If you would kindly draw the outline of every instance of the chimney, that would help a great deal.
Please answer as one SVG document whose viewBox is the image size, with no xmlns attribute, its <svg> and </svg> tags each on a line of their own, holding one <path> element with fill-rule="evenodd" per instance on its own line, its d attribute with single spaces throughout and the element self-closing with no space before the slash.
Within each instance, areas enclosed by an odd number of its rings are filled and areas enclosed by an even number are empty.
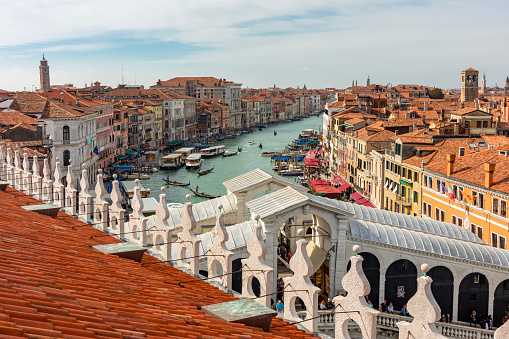
<svg viewBox="0 0 509 339">
<path fill-rule="evenodd" d="M 447 176 L 451 176 L 454 171 L 454 162 L 456 157 L 455 154 L 447 154 Z"/>
<path fill-rule="evenodd" d="M 394 132 L 396 137 L 398 134 L 398 130 L 395 130 Z"/>
<path fill-rule="evenodd" d="M 485 187 L 488 188 L 493 184 L 493 178 L 495 167 L 495 163 L 486 163 L 484 164 L 485 172 Z"/>
<path fill-rule="evenodd" d="M 460 147 L 459 150 L 458 158 L 459 157 L 460 157 L 464 156 L 465 152 L 465 148 L 464 147 Z"/>
<path fill-rule="evenodd" d="M 427 111 L 428 109 L 428 101 L 426 101 L 428 100 L 424 101 L 424 111 Z"/>
<path fill-rule="evenodd" d="M 79 107 L 79 99 L 76 99 L 76 107 Z"/>
</svg>

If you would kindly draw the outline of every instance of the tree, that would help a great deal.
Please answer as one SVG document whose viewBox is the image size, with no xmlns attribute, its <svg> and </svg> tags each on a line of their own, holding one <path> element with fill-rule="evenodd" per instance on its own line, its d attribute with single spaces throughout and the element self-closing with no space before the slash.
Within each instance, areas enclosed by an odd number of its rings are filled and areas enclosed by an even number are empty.
<svg viewBox="0 0 509 339">
<path fill-rule="evenodd" d="M 444 97 L 444 95 L 441 89 L 439 88 L 434 88 L 434 89 L 430 91 L 429 96 L 432 99 L 443 99 Z"/>
</svg>

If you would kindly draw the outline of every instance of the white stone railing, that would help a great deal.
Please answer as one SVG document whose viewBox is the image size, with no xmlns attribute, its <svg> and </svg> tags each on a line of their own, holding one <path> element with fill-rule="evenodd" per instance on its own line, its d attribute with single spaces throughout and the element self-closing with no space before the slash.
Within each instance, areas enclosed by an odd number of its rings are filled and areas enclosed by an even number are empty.
<svg viewBox="0 0 509 339">
<path fill-rule="evenodd" d="M 457 324 L 437 322 L 435 324 L 437 328 L 442 334 L 448 338 L 469 339 L 494 339 L 494 331 Z M 398 332 L 397 322 L 406 320 L 407 321 L 413 318 L 403 316 L 385 313 L 380 313 L 377 318 L 377 328 L 382 329 L 391 330 Z M 328 332 L 335 327 L 335 318 L 329 309 L 328 311 L 319 311 L 319 317 L 320 315 L 318 326 L 319 330 Z M 299 317 L 304 320 L 305 312 L 299 312 Z"/>
</svg>

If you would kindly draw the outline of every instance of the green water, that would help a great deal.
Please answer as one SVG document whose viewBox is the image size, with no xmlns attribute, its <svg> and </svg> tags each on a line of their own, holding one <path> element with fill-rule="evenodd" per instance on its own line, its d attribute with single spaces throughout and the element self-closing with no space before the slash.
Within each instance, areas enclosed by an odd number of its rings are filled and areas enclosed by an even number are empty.
<svg viewBox="0 0 509 339">
<path fill-rule="evenodd" d="M 313 129 L 317 132 L 322 124 L 322 117 L 315 116 L 303 120 L 281 124 L 271 125 L 261 131 L 257 130 L 252 133 L 244 134 L 233 139 L 225 139 L 212 145 L 225 145 L 226 150 L 236 151 L 239 146 L 243 150 L 233 157 L 223 157 L 203 158 L 201 169 L 204 170 L 214 167 L 213 171 L 206 175 L 199 176 L 196 170 L 187 170 L 184 166 L 178 170 L 161 170 L 156 173 L 152 173 L 149 180 L 142 180 L 142 185 L 151 190 L 150 196 L 157 199 L 162 186 L 166 186 L 167 202 L 175 202 L 184 203 L 186 194 L 192 194 L 191 202 L 199 202 L 207 199 L 195 196 L 187 187 L 181 187 L 165 185 L 162 179 L 169 175 L 171 180 L 182 182 L 191 182 L 190 186 L 194 189 L 199 185 L 199 191 L 214 195 L 226 194 L 226 189 L 222 184 L 223 182 L 257 168 L 273 173 L 270 157 L 261 157 L 260 153 L 264 151 L 280 151 L 298 137 L 303 129 Z M 249 140 L 255 140 L 255 145 L 247 145 Z M 262 142 L 263 148 L 257 146 Z M 274 130 L 278 132 L 274 135 Z M 294 177 L 286 177 L 292 179 Z"/>
</svg>

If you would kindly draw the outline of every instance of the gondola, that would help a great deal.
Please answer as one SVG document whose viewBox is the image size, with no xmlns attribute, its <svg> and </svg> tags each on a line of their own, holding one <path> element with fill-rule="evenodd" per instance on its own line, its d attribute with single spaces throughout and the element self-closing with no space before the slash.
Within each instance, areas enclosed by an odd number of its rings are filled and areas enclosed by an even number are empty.
<svg viewBox="0 0 509 339">
<path fill-rule="evenodd" d="M 274 131 L 274 135 L 277 135 L 277 133 L 278 132 Z"/>
<path fill-rule="evenodd" d="M 209 173 L 215 168 L 213 167 L 207 170 L 202 171 L 198 171 L 199 176 L 200 175 L 204 175 Z"/>
<path fill-rule="evenodd" d="M 206 198 L 211 199 L 220 197 L 221 196 L 216 196 L 204 193 L 200 193 L 194 190 L 190 189 L 193 193 L 194 194 L 197 196 Z"/>
<path fill-rule="evenodd" d="M 242 147 L 238 147 L 238 152 L 242 152 Z"/>
<path fill-rule="evenodd" d="M 190 184 L 190 182 L 186 183 L 176 182 L 178 181 L 173 181 L 166 179 L 163 178 L 163 180 L 167 183 L 165 184 L 169 184 L 175 186 L 189 186 Z"/>
<path fill-rule="evenodd" d="M 261 143 L 259 144 L 259 148 L 262 148 L 263 147 Z"/>
<path fill-rule="evenodd" d="M 221 155 L 224 157 L 228 157 L 236 155 L 238 152 L 226 152 Z"/>
</svg>

